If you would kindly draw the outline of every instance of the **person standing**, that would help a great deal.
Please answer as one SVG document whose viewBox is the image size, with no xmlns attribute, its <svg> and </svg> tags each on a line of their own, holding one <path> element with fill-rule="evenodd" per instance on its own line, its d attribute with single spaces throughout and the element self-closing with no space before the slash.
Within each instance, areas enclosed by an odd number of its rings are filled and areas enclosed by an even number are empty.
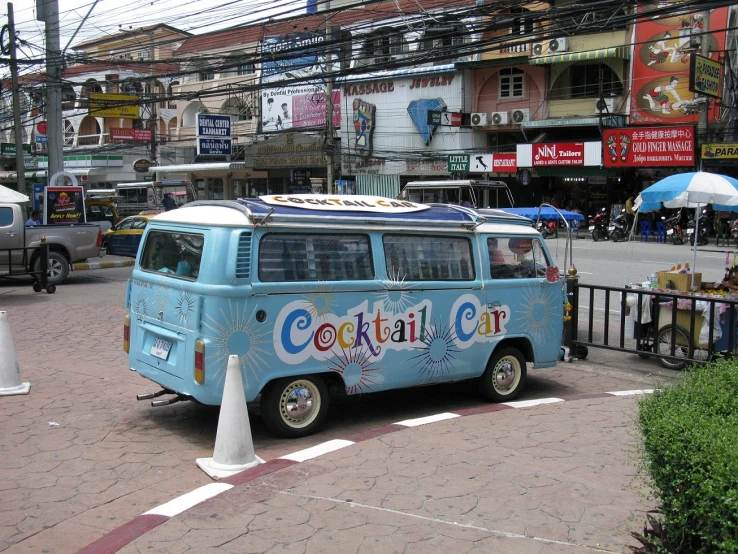
<svg viewBox="0 0 738 554">
<path fill-rule="evenodd" d="M 625 204 L 626 218 L 628 234 L 632 232 L 635 219 L 634 203 L 632 194 L 629 194 Z"/>
<path fill-rule="evenodd" d="M 25 223 L 26 226 L 34 226 L 43 224 L 41 211 L 37 210 L 33 210 L 29 219 Z"/>
<path fill-rule="evenodd" d="M 167 193 L 164 198 L 162 202 L 165 211 L 169 211 L 177 208 L 176 202 L 175 201 L 172 197 L 171 193 Z"/>
</svg>

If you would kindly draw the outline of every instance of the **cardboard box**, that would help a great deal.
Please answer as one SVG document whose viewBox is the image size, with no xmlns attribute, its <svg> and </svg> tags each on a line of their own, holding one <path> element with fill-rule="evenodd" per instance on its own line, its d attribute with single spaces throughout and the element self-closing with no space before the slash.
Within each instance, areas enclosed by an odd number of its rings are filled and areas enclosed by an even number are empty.
<svg viewBox="0 0 738 554">
<path fill-rule="evenodd" d="M 674 282 L 674 290 L 684 292 L 692 292 L 692 273 L 680 273 L 676 271 L 657 271 L 658 283 L 658 287 L 661 289 L 666 289 L 668 280 Z M 694 280 L 695 286 L 699 291 L 702 281 L 702 277 L 700 272 L 694 273 Z"/>
</svg>

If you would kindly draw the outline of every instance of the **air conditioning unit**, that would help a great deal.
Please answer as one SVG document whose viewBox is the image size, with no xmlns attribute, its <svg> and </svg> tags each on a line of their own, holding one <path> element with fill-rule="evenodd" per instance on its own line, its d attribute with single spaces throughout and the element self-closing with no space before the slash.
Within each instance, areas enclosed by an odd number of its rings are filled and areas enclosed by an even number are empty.
<svg viewBox="0 0 738 554">
<path fill-rule="evenodd" d="M 552 55 L 568 51 L 568 39 L 565 37 L 534 43 L 531 52 L 532 57 Z"/>
<path fill-rule="evenodd" d="M 509 116 L 508 112 L 505 111 L 501 112 L 491 112 L 491 121 L 493 125 L 507 125 L 508 123 Z"/>
<path fill-rule="evenodd" d="M 487 126 L 487 113 L 471 113 L 471 126 Z"/>
<path fill-rule="evenodd" d="M 513 123 L 518 124 L 522 122 L 530 120 L 530 109 L 526 108 L 520 109 L 512 110 L 511 114 Z"/>
<path fill-rule="evenodd" d="M 615 98 L 606 98 L 602 99 L 597 99 L 595 106 L 595 113 L 614 113 L 615 109 Z"/>
</svg>

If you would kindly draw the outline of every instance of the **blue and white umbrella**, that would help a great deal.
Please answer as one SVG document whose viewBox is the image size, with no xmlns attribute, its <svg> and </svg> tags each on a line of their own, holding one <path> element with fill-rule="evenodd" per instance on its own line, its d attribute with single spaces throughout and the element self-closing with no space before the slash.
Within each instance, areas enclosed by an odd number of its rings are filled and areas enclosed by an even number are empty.
<svg viewBox="0 0 738 554">
<path fill-rule="evenodd" d="M 713 204 L 715 209 L 721 211 L 738 211 L 738 180 L 724 175 L 705 172 L 689 172 L 669 176 L 648 187 L 639 194 L 634 203 L 634 208 L 640 212 L 646 212 L 660 209 L 662 205 L 667 208 L 695 208 L 709 204 Z"/>
<path fill-rule="evenodd" d="M 694 249 L 692 268 L 696 271 L 697 230 L 699 226 L 699 208 L 712 203 L 714 209 L 720 211 L 738 211 L 738 180 L 727 176 L 705 172 L 687 172 L 666 177 L 645 189 L 639 194 L 634 203 L 634 208 L 639 212 L 646 212 L 660 209 L 662 205 L 667 208 L 695 208 L 696 215 Z M 693 286 L 696 285 L 693 274 Z"/>
</svg>

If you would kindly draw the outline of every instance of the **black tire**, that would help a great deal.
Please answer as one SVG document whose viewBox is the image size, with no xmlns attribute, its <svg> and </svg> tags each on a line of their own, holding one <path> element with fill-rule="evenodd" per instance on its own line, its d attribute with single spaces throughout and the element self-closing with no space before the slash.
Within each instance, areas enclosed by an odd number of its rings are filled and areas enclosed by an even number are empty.
<svg viewBox="0 0 738 554">
<path fill-rule="evenodd" d="M 694 348 L 688 333 L 682 326 L 674 326 L 674 339 L 676 344 L 674 354 L 675 357 L 683 358 L 684 362 L 679 360 L 675 361 L 664 358 L 659 358 L 661 365 L 665 368 L 673 370 L 680 370 L 686 367 L 690 363 L 689 358 L 692 358 Z M 655 353 L 669 356 L 671 355 L 672 325 L 667 325 L 658 330 L 654 347 Z"/>
<path fill-rule="evenodd" d="M 520 392 L 524 387 L 527 374 L 527 367 L 525 359 L 520 351 L 513 347 L 506 347 L 495 351 L 490 360 L 484 373 L 480 379 L 480 389 L 485 398 L 494 402 L 510 401 L 517 397 Z"/>
<path fill-rule="evenodd" d="M 574 350 L 575 357 L 579 359 L 586 359 L 588 355 L 588 347 L 584 345 L 575 345 Z"/>
<path fill-rule="evenodd" d="M 43 289 L 43 287 L 41 283 L 39 282 L 34 282 L 33 284 L 33 288 L 34 292 L 41 292 Z"/>
<path fill-rule="evenodd" d="M 49 284 L 46 290 L 47 294 L 54 294 L 56 290 L 56 286 L 52 284 Z"/>
<path fill-rule="evenodd" d="M 692 247 L 694 244 L 694 236 L 692 233 L 689 238 L 689 243 Z"/>
<path fill-rule="evenodd" d="M 307 436 L 316 432 L 323 422 L 327 414 L 329 399 L 328 390 L 321 376 L 309 375 L 278 379 L 269 383 L 262 392 L 260 403 L 260 412 L 265 425 L 270 431 L 280 436 L 288 438 L 297 438 Z M 290 405 L 293 413 L 289 414 Z M 296 414 L 299 409 L 300 413 Z"/>
<path fill-rule="evenodd" d="M 599 231 L 595 229 L 594 231 L 593 229 L 592 235 L 593 241 L 596 242 L 599 240 Z"/>
<path fill-rule="evenodd" d="M 63 254 L 56 252 L 49 252 L 48 262 L 49 264 L 47 275 L 48 275 L 48 284 L 58 285 L 64 282 L 69 274 L 70 266 L 68 261 Z M 34 264 L 34 271 L 39 272 L 41 271 L 41 262 L 39 256 Z"/>
</svg>

